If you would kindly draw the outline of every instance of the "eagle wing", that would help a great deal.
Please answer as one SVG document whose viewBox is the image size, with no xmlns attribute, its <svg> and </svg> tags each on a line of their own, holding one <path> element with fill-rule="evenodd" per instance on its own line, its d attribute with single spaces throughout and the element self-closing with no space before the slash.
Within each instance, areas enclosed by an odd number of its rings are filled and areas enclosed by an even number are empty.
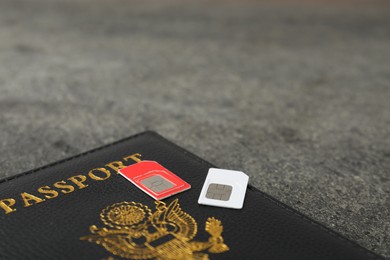
<svg viewBox="0 0 390 260">
<path fill-rule="evenodd" d="M 197 232 L 197 224 L 194 218 L 193 218 L 188 214 L 181 209 L 177 199 L 173 200 L 167 207 L 164 202 L 158 201 L 156 203 L 156 211 L 153 217 L 153 221 L 155 225 L 169 225 L 174 227 L 175 229 L 174 233 L 176 236 L 180 236 L 186 240 L 190 240 L 194 238 Z"/>
</svg>

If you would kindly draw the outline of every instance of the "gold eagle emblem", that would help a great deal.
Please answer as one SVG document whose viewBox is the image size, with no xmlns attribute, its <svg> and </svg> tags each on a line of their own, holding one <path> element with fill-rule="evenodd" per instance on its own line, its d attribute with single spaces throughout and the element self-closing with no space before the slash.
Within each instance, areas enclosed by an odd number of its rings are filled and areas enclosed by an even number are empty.
<svg viewBox="0 0 390 260">
<path fill-rule="evenodd" d="M 194 218 L 182 210 L 177 198 L 168 205 L 161 201 L 155 201 L 156 209 L 153 213 L 147 206 L 140 203 L 130 202 L 123 202 L 114 204 L 102 210 L 100 217 L 106 227 L 99 228 L 94 225 L 90 226 L 91 235 L 85 236 L 79 239 L 86 240 L 101 245 L 112 254 L 125 258 L 135 259 L 208 259 L 208 254 L 205 252 L 214 253 L 221 253 L 229 250 L 229 247 L 225 244 L 222 236 L 223 228 L 221 221 L 212 217 L 208 218 L 205 225 L 205 231 L 210 234 L 209 240 L 205 242 L 191 241 L 197 235 L 197 223 Z"/>
</svg>

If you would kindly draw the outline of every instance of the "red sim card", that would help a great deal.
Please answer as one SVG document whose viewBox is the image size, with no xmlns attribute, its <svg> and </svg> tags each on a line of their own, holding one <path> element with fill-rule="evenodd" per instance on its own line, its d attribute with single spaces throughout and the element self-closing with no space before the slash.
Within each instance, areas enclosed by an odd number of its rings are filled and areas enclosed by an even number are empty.
<svg viewBox="0 0 390 260">
<path fill-rule="evenodd" d="M 186 182 L 170 171 L 158 163 L 154 161 L 142 161 L 137 163 L 121 169 L 119 171 L 120 174 L 135 185 L 140 189 L 152 197 L 157 200 L 161 200 L 176 194 L 182 192 L 191 188 L 191 185 Z"/>
</svg>

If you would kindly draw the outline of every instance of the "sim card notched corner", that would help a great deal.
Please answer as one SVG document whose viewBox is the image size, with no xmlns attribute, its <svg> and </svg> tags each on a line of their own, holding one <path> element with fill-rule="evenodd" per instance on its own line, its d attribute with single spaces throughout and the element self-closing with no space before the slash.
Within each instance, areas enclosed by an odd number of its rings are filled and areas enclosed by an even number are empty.
<svg viewBox="0 0 390 260">
<path fill-rule="evenodd" d="M 244 173 L 240 171 L 226 170 L 227 169 L 210 168 L 202 189 L 198 202 L 199 204 L 211 206 L 222 207 L 236 209 L 242 209 L 249 180 L 249 176 Z"/>
</svg>

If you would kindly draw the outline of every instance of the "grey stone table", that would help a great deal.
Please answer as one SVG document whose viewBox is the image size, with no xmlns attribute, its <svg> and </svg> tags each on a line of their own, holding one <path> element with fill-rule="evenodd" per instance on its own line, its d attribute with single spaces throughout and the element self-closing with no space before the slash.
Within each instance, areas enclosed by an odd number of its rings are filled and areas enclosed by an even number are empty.
<svg viewBox="0 0 390 260">
<path fill-rule="evenodd" d="M 253 185 L 338 232 L 381 255 L 390 256 L 390 7 L 385 1 L 313 3 L 269 2 L 200 1 L 191 2 L 76 0 L 0 0 L 0 177 L 10 176 L 102 145 L 147 129 L 153 129 L 182 146 L 221 167 L 242 170 L 249 174 Z"/>
</svg>

